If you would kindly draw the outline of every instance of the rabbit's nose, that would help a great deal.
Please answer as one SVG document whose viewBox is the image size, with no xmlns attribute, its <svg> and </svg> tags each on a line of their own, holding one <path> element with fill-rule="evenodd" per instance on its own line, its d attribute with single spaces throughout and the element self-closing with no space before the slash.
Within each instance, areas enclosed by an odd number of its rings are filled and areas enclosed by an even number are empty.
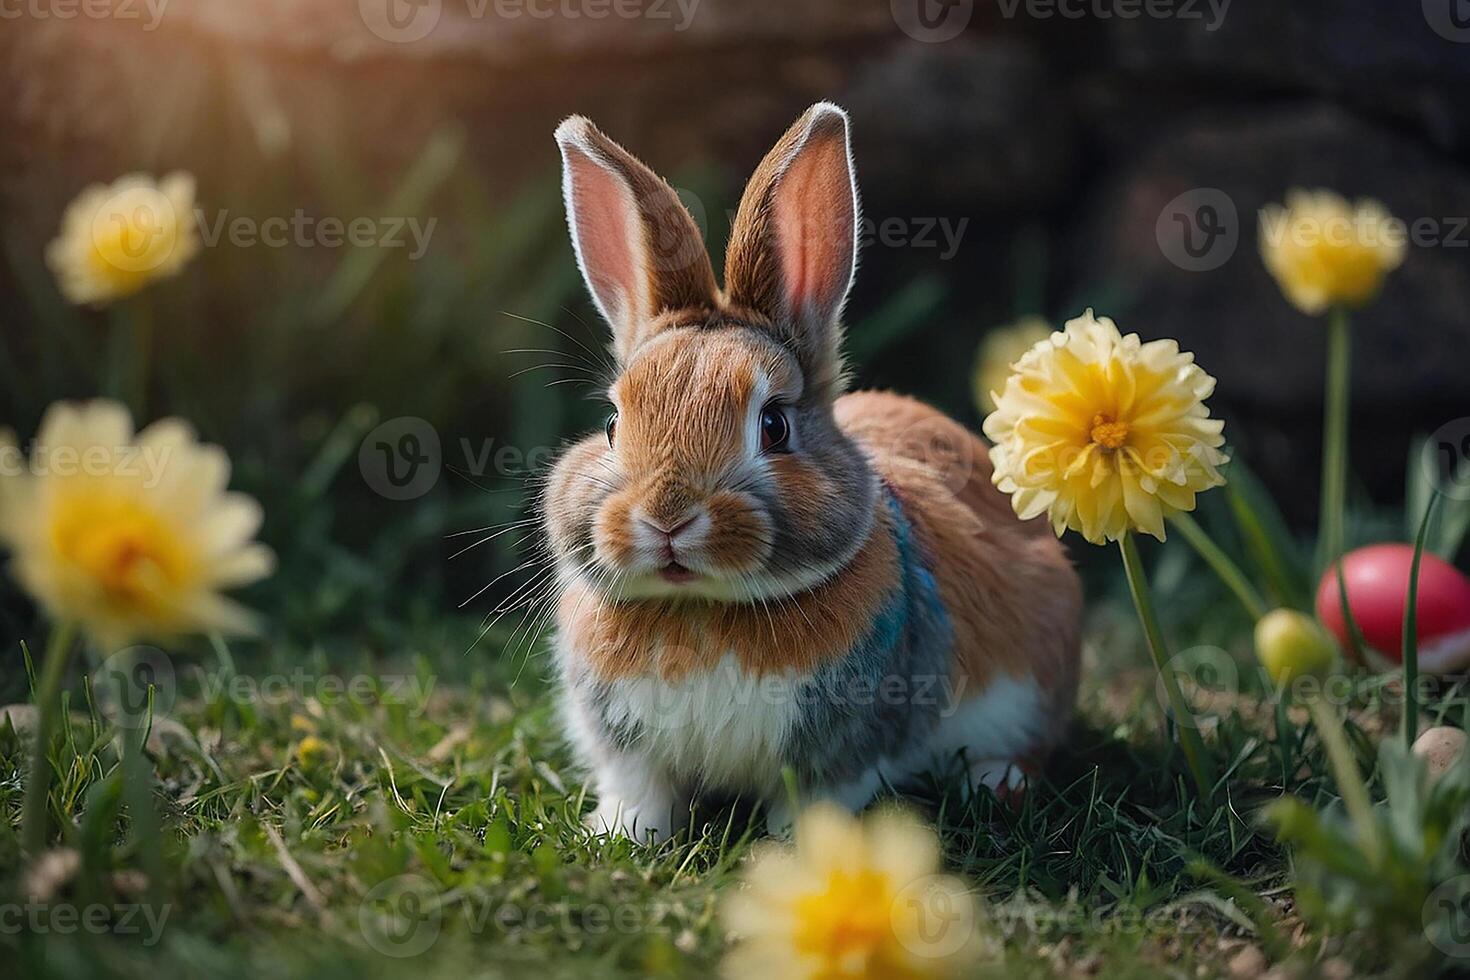
<svg viewBox="0 0 1470 980">
<path fill-rule="evenodd" d="M 640 518 L 644 524 L 657 533 L 668 537 L 671 541 L 675 539 L 697 519 L 698 514 L 689 514 L 673 524 L 669 525 L 645 516 Z"/>
</svg>

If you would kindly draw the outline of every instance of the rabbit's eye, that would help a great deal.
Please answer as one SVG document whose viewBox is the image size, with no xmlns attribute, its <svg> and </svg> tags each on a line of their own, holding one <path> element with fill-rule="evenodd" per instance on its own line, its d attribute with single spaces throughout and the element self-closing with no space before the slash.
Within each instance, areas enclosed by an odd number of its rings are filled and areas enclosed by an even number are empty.
<svg viewBox="0 0 1470 980">
<path fill-rule="evenodd" d="M 605 429 L 607 441 L 610 447 L 614 446 L 618 416 L 617 412 L 613 411 L 608 417 L 605 424 Z"/>
<path fill-rule="evenodd" d="M 779 405 L 769 404 L 762 411 L 760 420 L 762 452 L 775 453 L 788 451 L 788 444 L 790 433 L 790 425 L 785 413 Z"/>
</svg>

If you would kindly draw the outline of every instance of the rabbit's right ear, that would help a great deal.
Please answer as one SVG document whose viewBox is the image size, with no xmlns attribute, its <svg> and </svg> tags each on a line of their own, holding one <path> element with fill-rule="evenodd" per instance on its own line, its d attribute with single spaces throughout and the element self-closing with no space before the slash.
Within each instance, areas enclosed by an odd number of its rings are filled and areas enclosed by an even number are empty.
<svg viewBox="0 0 1470 980">
<path fill-rule="evenodd" d="M 583 117 L 574 116 L 563 121 L 554 133 L 563 158 L 563 192 L 570 231 L 580 270 L 597 307 L 614 331 L 614 354 L 624 364 L 647 335 L 650 321 L 667 310 L 715 307 L 717 288 L 711 264 L 696 223 L 668 184 Z"/>
</svg>

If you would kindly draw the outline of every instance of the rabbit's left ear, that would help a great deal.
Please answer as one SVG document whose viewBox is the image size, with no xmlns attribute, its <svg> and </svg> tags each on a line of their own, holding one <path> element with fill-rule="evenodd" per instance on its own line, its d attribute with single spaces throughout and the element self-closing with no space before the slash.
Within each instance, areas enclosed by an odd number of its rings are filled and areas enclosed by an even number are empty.
<svg viewBox="0 0 1470 980">
<path fill-rule="evenodd" d="M 563 160 L 563 188 L 567 217 L 580 270 L 598 308 L 613 329 L 615 354 L 624 365 L 649 333 L 651 321 L 664 311 L 715 307 L 718 291 L 708 254 L 695 221 L 669 185 L 583 117 L 573 116 L 561 123 L 555 134 Z"/>
<path fill-rule="evenodd" d="M 809 108 L 767 154 L 747 185 L 734 222 L 726 258 L 725 283 L 730 302 L 755 310 L 773 323 L 780 338 L 794 349 L 811 383 L 834 395 L 841 382 L 840 315 L 855 275 L 858 247 L 859 199 L 852 165 L 847 114 L 834 104 L 823 102 Z"/>
</svg>

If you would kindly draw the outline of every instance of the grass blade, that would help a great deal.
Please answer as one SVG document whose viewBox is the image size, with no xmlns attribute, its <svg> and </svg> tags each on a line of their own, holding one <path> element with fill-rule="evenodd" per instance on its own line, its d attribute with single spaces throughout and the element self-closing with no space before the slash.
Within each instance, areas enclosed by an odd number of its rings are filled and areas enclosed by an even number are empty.
<svg viewBox="0 0 1470 980">
<path fill-rule="evenodd" d="M 1404 701 L 1402 724 L 1406 748 L 1410 750 L 1417 735 L 1417 723 L 1418 707 L 1415 692 L 1418 680 L 1417 600 L 1420 568 L 1428 530 L 1439 496 L 1437 492 L 1430 497 L 1418 529 L 1410 575 L 1403 621 L 1402 650 Z"/>
</svg>

